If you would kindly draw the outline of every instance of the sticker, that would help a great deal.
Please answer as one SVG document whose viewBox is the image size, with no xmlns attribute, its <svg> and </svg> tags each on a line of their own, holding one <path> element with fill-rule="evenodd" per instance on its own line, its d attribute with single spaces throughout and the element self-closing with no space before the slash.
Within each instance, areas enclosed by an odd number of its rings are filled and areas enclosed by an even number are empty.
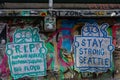
<svg viewBox="0 0 120 80">
<path fill-rule="evenodd" d="M 45 46 L 43 45 L 45 45 L 44 41 L 41 40 L 39 36 L 39 35 L 38 31 L 39 32 L 38 28 L 34 28 L 28 27 L 30 28 L 21 29 L 17 29 L 14 34 L 13 39 L 14 37 L 13 42 L 9 43 L 7 43 L 6 50 L 6 51 L 8 58 L 9 66 L 11 73 L 14 78 L 15 79 L 16 79 L 26 76 L 42 76 L 46 75 L 46 54 L 47 50 Z"/>
<path fill-rule="evenodd" d="M 49 31 L 47 32 L 51 31 L 55 31 L 56 29 L 56 18 L 55 17 L 47 16 L 46 15 L 44 22 L 45 20 L 45 28 L 44 26 L 45 31 Z"/>
<path fill-rule="evenodd" d="M 114 49 L 114 47 L 112 43 L 112 37 L 110 36 L 108 36 L 107 31 L 107 27 L 110 26 L 106 23 L 105 23 L 100 26 L 96 23 L 91 24 L 87 23 L 86 22 L 85 26 L 83 26 L 81 31 L 81 35 L 76 35 L 74 38 L 75 43 L 74 41 L 75 48 L 74 46 L 75 58 L 75 67 L 79 69 L 82 72 L 105 72 L 110 68 L 112 67 L 112 53 Z"/>
</svg>

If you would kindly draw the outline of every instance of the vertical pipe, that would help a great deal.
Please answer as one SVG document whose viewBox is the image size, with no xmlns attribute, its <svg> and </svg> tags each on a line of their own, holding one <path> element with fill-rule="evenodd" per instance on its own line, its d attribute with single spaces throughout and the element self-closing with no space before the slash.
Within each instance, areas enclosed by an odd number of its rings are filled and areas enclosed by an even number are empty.
<svg viewBox="0 0 120 80">
<path fill-rule="evenodd" d="M 53 9 L 53 0 L 49 0 L 49 9 Z"/>
</svg>

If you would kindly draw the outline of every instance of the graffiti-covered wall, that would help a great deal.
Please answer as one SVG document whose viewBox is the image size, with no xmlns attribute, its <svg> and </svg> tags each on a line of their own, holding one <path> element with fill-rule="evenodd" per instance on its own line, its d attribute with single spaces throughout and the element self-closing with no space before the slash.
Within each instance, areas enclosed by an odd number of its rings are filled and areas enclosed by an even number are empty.
<svg viewBox="0 0 120 80">
<path fill-rule="evenodd" d="M 120 40 L 120 24 L 120 20 L 117 18 L 66 18 L 56 18 L 27 17 L 25 18 L 21 17 L 15 17 L 11 18 L 6 18 L 0 19 L 0 53 L 0 78 L 3 80 L 24 80 L 22 79 L 31 80 L 85 80 L 110 80 L 114 78 L 119 79 L 120 70 L 119 66 Z"/>
</svg>

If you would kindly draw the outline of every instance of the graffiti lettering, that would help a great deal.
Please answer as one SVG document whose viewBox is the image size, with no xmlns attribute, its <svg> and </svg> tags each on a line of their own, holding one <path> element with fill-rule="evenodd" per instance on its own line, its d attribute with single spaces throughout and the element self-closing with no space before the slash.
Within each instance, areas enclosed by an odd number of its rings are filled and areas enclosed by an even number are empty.
<svg viewBox="0 0 120 80">
<path fill-rule="evenodd" d="M 95 47 L 100 47 L 100 49 L 103 41 L 102 39 L 82 39 L 82 43 L 81 44 L 82 46 Z M 87 45 L 86 46 L 86 44 L 87 44 Z"/>
<path fill-rule="evenodd" d="M 91 57 L 87 58 L 89 57 L 86 57 L 80 56 L 79 59 L 80 64 L 82 65 L 86 64 L 91 65 L 92 68 L 92 65 L 98 65 L 95 67 L 102 65 L 106 66 L 105 67 L 109 65 L 110 61 L 110 59 L 108 58 L 102 59 L 104 58 Z"/>
<path fill-rule="evenodd" d="M 27 71 L 35 70 L 34 71 L 41 69 L 40 68 L 40 66 L 36 65 L 37 66 L 31 65 L 29 66 L 24 66 L 24 70 Z"/>
<path fill-rule="evenodd" d="M 52 11 L 51 14 L 53 16 L 81 16 L 81 12 L 79 11 Z"/>
<path fill-rule="evenodd" d="M 114 51 L 114 46 L 112 44 L 112 38 L 106 34 L 108 32 L 104 30 L 102 31 L 99 30 L 105 27 L 103 26 L 108 26 L 108 24 L 103 24 L 101 28 L 99 28 L 99 27 L 95 22 L 94 24 L 90 25 L 92 24 L 86 24 L 86 25 L 82 27 L 82 34 L 80 36 L 76 36 L 75 39 L 75 47 L 76 45 L 75 50 L 76 68 L 78 68 L 81 70 L 79 71 L 85 72 L 89 71 L 90 72 L 107 71 L 107 69 L 111 68 L 112 60 L 112 54 L 111 56 L 113 49 Z M 102 34 L 104 35 L 101 35 Z"/>
<path fill-rule="evenodd" d="M 104 53 L 104 49 L 103 48 L 99 49 L 95 49 L 87 48 L 80 48 L 79 51 L 80 56 L 81 55 L 85 53 L 85 54 L 96 55 L 102 55 L 103 57 Z"/>
</svg>

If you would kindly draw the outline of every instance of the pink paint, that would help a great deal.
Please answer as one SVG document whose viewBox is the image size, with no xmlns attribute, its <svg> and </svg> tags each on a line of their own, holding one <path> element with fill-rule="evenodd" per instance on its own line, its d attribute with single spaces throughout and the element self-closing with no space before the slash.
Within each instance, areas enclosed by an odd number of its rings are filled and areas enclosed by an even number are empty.
<svg viewBox="0 0 120 80">
<path fill-rule="evenodd" d="M 116 25 L 112 26 L 112 32 L 113 40 L 113 44 L 115 47 L 117 43 L 117 39 L 116 34 L 118 28 L 120 28 L 120 25 Z"/>
<path fill-rule="evenodd" d="M 11 43 L 12 41 L 13 43 L 13 39 L 11 35 L 10 37 L 11 28 L 8 28 L 8 34 L 7 35 Z"/>
<path fill-rule="evenodd" d="M 70 62 L 65 62 L 60 55 L 60 50 L 62 45 L 62 41 L 64 38 L 68 38 L 72 40 L 73 42 L 73 37 L 70 35 L 66 35 L 68 36 L 64 36 L 60 38 L 58 43 L 57 46 L 57 50 L 58 56 L 57 54 L 57 59 L 59 59 L 59 60 L 62 65 L 62 66 L 66 67 L 74 65 L 74 61 Z M 63 30 L 69 30 L 72 34 L 72 29 L 70 28 L 61 28 L 55 32 L 50 36 L 46 42 L 50 41 L 55 35 Z M 48 67 L 52 61 L 50 61 L 46 64 L 48 64 Z"/>
<path fill-rule="evenodd" d="M 59 41 L 57 47 L 57 52 L 58 50 L 57 54 L 58 52 L 58 58 L 60 61 L 63 67 L 64 65 L 66 67 L 74 65 L 74 61 L 70 62 L 68 62 L 68 63 L 64 61 L 60 55 L 60 49 L 62 45 L 62 41 L 64 38 L 68 38 L 72 40 L 73 40 L 73 37 L 71 36 L 65 36 L 61 37 Z"/>
<path fill-rule="evenodd" d="M 51 58 L 51 59 L 47 61 L 47 67 L 49 67 L 53 60 L 53 58 Z"/>
<path fill-rule="evenodd" d="M 48 38 L 47 42 L 51 40 L 56 34 L 57 36 L 57 33 L 61 32 L 63 30 L 69 30 L 72 34 L 72 29 L 70 28 L 61 28 L 55 32 Z"/>
<path fill-rule="evenodd" d="M 7 70 L 7 63 L 8 65 L 7 61 L 8 59 L 6 54 L 5 54 L 2 60 L 2 64 L 1 62 L 0 67 L 2 75 L 3 76 L 9 76 L 10 74 L 9 67 Z"/>
</svg>

